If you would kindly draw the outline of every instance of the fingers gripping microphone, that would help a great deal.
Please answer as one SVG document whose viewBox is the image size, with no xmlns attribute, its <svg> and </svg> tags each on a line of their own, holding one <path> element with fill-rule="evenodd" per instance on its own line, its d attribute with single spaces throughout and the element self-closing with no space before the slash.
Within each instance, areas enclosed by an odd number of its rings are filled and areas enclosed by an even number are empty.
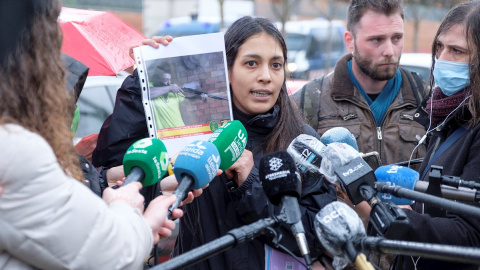
<svg viewBox="0 0 480 270">
<path fill-rule="evenodd" d="M 237 120 L 233 120 L 225 124 L 214 132 L 208 141 L 214 144 L 217 148 L 219 152 L 221 159 L 220 170 L 226 170 L 232 166 L 238 159 L 241 155 L 245 149 L 247 141 L 247 133 L 244 126 L 241 122 Z"/>
<path fill-rule="evenodd" d="M 176 178 L 179 184 L 173 194 L 177 196 L 176 202 L 169 208 L 168 218 L 170 218 L 172 211 L 177 208 L 186 197 L 189 191 L 202 188 L 214 178 L 220 165 L 220 156 L 216 147 L 212 143 L 198 140 L 191 143 L 181 150 L 175 161 L 175 165 L 173 169 Z"/>
<path fill-rule="evenodd" d="M 321 152 L 325 146 L 325 145 L 316 138 L 310 135 L 304 134 L 299 134 L 290 144 L 287 149 L 287 151 L 292 157 L 298 169 L 303 173 L 307 171 L 318 172 L 320 168 L 321 164 L 322 157 Z"/>
<path fill-rule="evenodd" d="M 338 264 L 342 270 L 346 266 L 347 262 L 341 259 L 346 257 L 352 262 L 354 262 L 359 269 L 373 269 L 372 265 L 366 261 L 365 255 L 358 252 L 352 243 L 356 240 L 366 237 L 365 229 L 363 223 L 357 214 L 347 205 L 341 202 L 335 201 L 322 208 L 316 216 L 315 221 L 315 228 L 317 236 L 321 243 L 329 252 L 335 256 L 334 260 L 334 264 Z"/>
<path fill-rule="evenodd" d="M 306 242 L 305 231 L 301 219 L 301 214 L 298 202 L 301 192 L 301 182 L 299 173 L 296 169 L 295 164 L 291 156 L 286 151 L 279 151 L 264 156 L 260 161 L 259 174 L 264 191 L 271 203 L 275 205 L 282 204 L 282 210 L 285 214 L 287 219 L 286 223 L 291 226 L 292 233 L 295 237 L 301 253 L 304 258 L 307 265 L 310 269 L 312 262 L 309 253 L 308 243 Z"/>
<path fill-rule="evenodd" d="M 124 185 L 134 182 L 141 182 L 145 186 L 149 186 L 158 182 L 163 176 L 167 170 L 168 164 L 168 155 L 165 146 L 161 140 L 154 138 L 145 138 L 140 140 L 139 140 L 130 146 L 124 156 L 123 163 L 124 172 L 127 176 L 123 185 Z"/>
<path fill-rule="evenodd" d="M 351 146 L 356 150 L 359 152 L 357 143 L 355 137 L 347 128 L 341 127 L 335 127 L 328 130 L 321 136 L 320 141 L 325 145 L 327 145 L 334 142 L 345 143 Z"/>
</svg>

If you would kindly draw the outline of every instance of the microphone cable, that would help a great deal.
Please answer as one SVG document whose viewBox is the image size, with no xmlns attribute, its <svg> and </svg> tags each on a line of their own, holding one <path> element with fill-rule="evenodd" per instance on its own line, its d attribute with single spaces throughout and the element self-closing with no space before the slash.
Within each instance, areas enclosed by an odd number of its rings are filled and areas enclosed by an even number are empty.
<svg viewBox="0 0 480 270">
<path fill-rule="evenodd" d="M 307 269 L 312 269 L 311 266 L 309 267 L 303 262 L 300 260 L 298 258 L 295 254 L 286 247 L 279 243 L 282 238 L 281 232 L 279 235 L 272 227 L 267 227 L 266 229 L 274 235 L 272 242 L 275 248 L 278 248 L 288 254 L 299 263 Z"/>
<path fill-rule="evenodd" d="M 170 240 L 171 240 L 171 236 L 170 236 L 166 238 L 165 245 L 159 250 L 158 244 L 160 243 L 155 244 L 153 251 L 153 254 L 149 257 L 147 261 L 147 265 L 149 268 L 159 264 L 159 258 L 158 260 L 159 254 L 160 254 L 165 250 L 168 245 Z M 151 259 L 154 259 L 154 261 L 153 265 L 150 264 Z"/>
<path fill-rule="evenodd" d="M 429 117 L 429 125 L 425 134 L 419 141 L 417 145 L 414 148 L 411 153 L 407 167 L 410 168 L 410 162 L 412 159 L 415 151 L 424 141 L 427 137 L 427 135 L 437 128 L 439 127 L 443 127 L 446 123 L 447 119 L 458 109 L 472 96 L 471 94 L 465 97 L 465 99 L 451 112 L 445 117 L 444 121 L 435 127 L 431 129 L 432 123 L 433 103 L 433 95 L 436 89 L 436 86 L 431 93 L 430 102 L 431 103 Z"/>
</svg>

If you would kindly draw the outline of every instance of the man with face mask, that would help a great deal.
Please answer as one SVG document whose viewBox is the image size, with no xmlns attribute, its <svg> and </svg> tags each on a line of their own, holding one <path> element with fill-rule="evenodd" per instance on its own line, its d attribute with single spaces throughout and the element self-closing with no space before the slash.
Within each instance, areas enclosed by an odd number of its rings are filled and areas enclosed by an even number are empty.
<svg viewBox="0 0 480 270">
<path fill-rule="evenodd" d="M 382 165 L 405 161 L 415 158 L 422 158 L 425 154 L 425 143 L 418 145 L 420 140 L 425 134 L 425 128 L 415 122 L 415 112 L 424 96 L 423 89 L 423 82 L 419 74 L 398 68 L 404 42 L 404 6 L 402 1 L 394 0 L 352 0 L 348 8 L 347 19 L 347 30 L 344 35 L 345 42 L 352 53 L 346 55 L 338 61 L 333 72 L 310 82 L 293 95 L 308 122 L 321 135 L 326 131 L 334 127 L 345 127 L 356 137 L 359 151 L 364 153 L 376 151 L 380 154 Z"/>
</svg>

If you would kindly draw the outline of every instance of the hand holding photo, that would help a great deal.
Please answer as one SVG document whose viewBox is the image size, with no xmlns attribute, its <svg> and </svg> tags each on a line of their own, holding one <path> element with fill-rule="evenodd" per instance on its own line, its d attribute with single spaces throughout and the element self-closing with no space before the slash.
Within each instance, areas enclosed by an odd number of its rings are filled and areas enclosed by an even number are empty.
<svg viewBox="0 0 480 270">
<path fill-rule="evenodd" d="M 168 46 L 161 46 L 157 49 L 150 46 L 142 46 L 134 49 L 135 60 L 140 76 L 142 88 L 142 96 L 150 137 L 156 137 L 164 141 L 169 153 L 176 153 L 189 143 L 196 140 L 207 140 L 217 128 L 233 119 L 231 107 L 223 34 L 222 33 L 209 34 L 183 37 L 174 39 Z"/>
</svg>

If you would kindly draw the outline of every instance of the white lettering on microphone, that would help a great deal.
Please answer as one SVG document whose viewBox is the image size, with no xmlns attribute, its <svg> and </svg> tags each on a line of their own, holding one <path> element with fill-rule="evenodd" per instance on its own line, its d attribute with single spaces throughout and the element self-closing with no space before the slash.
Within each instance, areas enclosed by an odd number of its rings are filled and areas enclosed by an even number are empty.
<svg viewBox="0 0 480 270">
<path fill-rule="evenodd" d="M 342 175 L 346 177 L 351 174 L 354 173 L 363 167 L 365 166 L 363 165 L 365 164 L 361 163 L 359 164 L 353 168 L 350 169 L 345 172 L 341 173 L 344 174 Z"/>
<path fill-rule="evenodd" d="M 273 180 L 280 178 L 284 178 L 290 174 L 290 171 L 288 170 L 282 170 L 284 171 L 280 171 L 272 173 L 265 175 L 265 179 L 270 180 L 270 181 Z"/>
<path fill-rule="evenodd" d="M 304 159 L 307 159 L 312 153 L 313 152 L 309 149 L 305 149 L 301 152 L 303 153 L 301 154 Z"/>
<path fill-rule="evenodd" d="M 389 168 L 390 169 L 385 172 L 389 173 L 398 173 L 398 171 L 401 167 L 396 165 L 393 165 Z"/>
<path fill-rule="evenodd" d="M 327 224 L 331 222 L 335 219 L 341 216 L 342 215 L 346 216 L 348 215 L 345 209 L 340 208 L 340 209 L 334 211 L 330 213 L 322 218 L 322 223 Z"/>
<path fill-rule="evenodd" d="M 220 162 L 219 157 L 216 157 L 213 153 L 207 160 L 207 164 L 205 164 L 205 168 L 208 174 L 210 179 L 213 179 L 215 176 L 218 168 L 219 160 Z"/>
<path fill-rule="evenodd" d="M 133 149 L 129 151 L 127 151 L 131 154 L 137 153 L 141 154 L 145 154 L 146 156 L 147 152 L 147 151 L 143 149 Z"/>
<path fill-rule="evenodd" d="M 158 161 L 156 156 L 154 156 L 153 159 L 153 161 L 155 165 L 157 172 L 157 177 L 159 180 L 162 176 L 161 174 L 162 170 L 160 168 L 160 162 Z"/>
<path fill-rule="evenodd" d="M 195 154 L 201 156 L 204 154 L 204 150 L 203 152 L 201 149 L 193 147 L 194 148 L 186 147 L 188 148 L 184 148 L 182 152 L 184 152 L 181 154 Z"/>
</svg>

